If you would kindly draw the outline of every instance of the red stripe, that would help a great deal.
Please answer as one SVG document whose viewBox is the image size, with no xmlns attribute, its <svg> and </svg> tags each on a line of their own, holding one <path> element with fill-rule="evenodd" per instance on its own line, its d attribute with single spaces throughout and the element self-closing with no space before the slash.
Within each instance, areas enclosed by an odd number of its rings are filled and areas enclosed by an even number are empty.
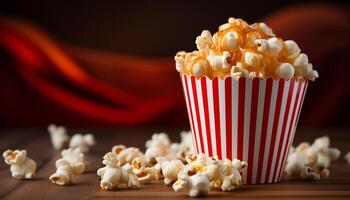
<svg viewBox="0 0 350 200">
<path fill-rule="evenodd" d="M 288 130 L 287 142 L 286 145 L 287 145 L 285 149 L 284 148 L 282 163 L 282 169 L 279 176 L 280 177 L 284 170 L 285 161 L 286 157 L 286 155 L 289 149 L 291 144 L 290 145 L 291 139 L 290 141 L 291 136 L 291 132 L 293 129 L 293 122 L 295 118 L 296 108 L 298 104 L 298 99 L 300 95 L 301 85 L 303 84 L 299 83 L 298 84 L 298 88 L 297 88 L 295 101 L 293 106 L 293 110 L 290 124 Z"/>
<path fill-rule="evenodd" d="M 237 141 L 237 159 L 242 160 L 243 158 L 243 141 L 244 127 L 244 123 L 245 95 L 246 79 L 244 78 L 240 78 L 239 81 L 238 100 L 238 114 Z"/>
<path fill-rule="evenodd" d="M 262 168 L 264 158 L 264 154 L 266 142 L 266 138 L 268 125 L 269 114 L 271 101 L 271 96 L 273 79 L 272 78 L 268 78 L 266 82 L 265 91 L 264 105 L 263 116 L 261 134 L 260 145 L 259 152 L 258 165 L 257 169 L 258 169 L 257 173 L 257 177 L 258 183 L 261 179 Z"/>
<path fill-rule="evenodd" d="M 205 122 L 207 138 L 208 150 L 209 156 L 213 156 L 212 149 L 211 135 L 210 130 L 209 114 L 208 109 L 208 101 L 207 90 L 206 77 L 202 77 L 201 79 L 202 91 L 203 104 L 204 108 Z"/>
<path fill-rule="evenodd" d="M 247 178 L 248 184 L 252 182 L 252 173 L 253 167 L 252 163 L 254 163 L 253 158 L 254 160 L 254 148 L 255 142 L 256 126 L 257 108 L 258 104 L 259 90 L 259 86 L 260 80 L 257 78 L 253 80 L 252 92 L 251 99 L 251 110 L 250 121 L 249 140 L 248 160 L 249 161 L 247 162 L 252 164 L 248 165 Z"/>
<path fill-rule="evenodd" d="M 286 126 L 288 118 L 290 107 L 292 97 L 293 93 L 294 85 L 295 82 L 293 78 L 292 80 L 291 78 L 290 83 L 288 94 L 286 105 L 286 109 L 285 109 L 283 121 L 281 133 L 281 137 L 280 137 L 278 149 L 276 159 L 276 165 L 274 169 L 273 175 L 273 179 L 271 180 L 275 180 L 278 173 L 280 172 L 277 172 L 278 164 L 280 159 L 282 148 L 283 143 L 283 139 L 285 138 L 286 132 Z"/>
<path fill-rule="evenodd" d="M 192 132 L 195 144 L 197 154 L 199 152 L 197 139 L 195 135 L 196 135 L 194 123 L 193 118 L 191 103 L 189 93 L 188 89 L 189 90 L 188 86 L 187 77 L 188 76 L 184 75 L 185 84 L 187 96 L 188 110 L 189 113 L 192 126 Z"/>
<path fill-rule="evenodd" d="M 191 77 L 192 89 L 194 98 L 193 99 L 195 106 L 195 110 L 197 118 L 197 122 L 199 135 L 201 148 L 201 153 L 205 153 L 203 152 L 205 151 L 204 146 L 202 132 L 201 122 L 200 117 L 198 103 L 197 93 L 196 88 L 196 81 L 195 77 Z"/>
<path fill-rule="evenodd" d="M 295 123 L 295 126 L 296 128 L 300 117 L 301 110 L 305 96 L 308 84 L 308 83 L 307 81 L 303 81 L 303 85 L 305 85 L 303 89 L 302 96 L 300 103 L 299 109 L 298 112 L 297 119 Z"/>
<path fill-rule="evenodd" d="M 276 136 L 277 132 L 279 117 L 280 113 L 281 105 L 283 94 L 284 85 L 285 81 L 284 79 L 280 79 L 279 81 L 277 94 L 276 107 L 275 111 L 274 116 L 273 126 L 271 139 L 269 153 L 268 159 L 267 168 L 265 179 L 265 183 L 268 183 L 271 169 L 273 155 L 274 153 L 274 148 L 276 140 Z"/>
<path fill-rule="evenodd" d="M 232 160 L 232 118 L 232 81 L 231 77 L 229 77 L 225 79 L 225 102 L 226 124 L 226 145 L 227 153 L 226 157 L 231 160 Z"/>
<path fill-rule="evenodd" d="M 215 130 L 216 142 L 217 154 L 220 160 L 221 158 L 222 160 L 221 145 L 221 140 L 220 135 L 221 137 L 220 122 L 220 118 L 219 101 L 219 97 L 218 82 L 218 78 L 214 78 L 213 81 L 213 98 L 215 122 Z"/>
</svg>

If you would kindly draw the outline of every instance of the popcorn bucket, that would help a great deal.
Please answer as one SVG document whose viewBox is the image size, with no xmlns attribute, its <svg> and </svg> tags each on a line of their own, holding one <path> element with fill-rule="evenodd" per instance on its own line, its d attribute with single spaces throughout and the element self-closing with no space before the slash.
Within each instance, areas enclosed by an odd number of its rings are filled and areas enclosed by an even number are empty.
<svg viewBox="0 0 350 200">
<path fill-rule="evenodd" d="M 237 158 L 248 162 L 248 169 L 241 175 L 245 184 L 273 183 L 280 182 L 289 148 L 293 140 L 301 109 L 308 84 L 307 80 L 298 80 L 293 79 L 289 80 L 282 79 L 276 80 L 269 78 L 263 80 L 256 78 L 252 80 L 242 78 L 235 80 L 230 77 L 223 79 L 215 78 L 212 80 L 207 77 L 197 79 L 193 76 L 181 75 L 190 123 L 193 135 L 196 153 L 204 153 L 209 156 L 217 155 L 220 159 L 225 158 L 232 159 Z"/>
</svg>

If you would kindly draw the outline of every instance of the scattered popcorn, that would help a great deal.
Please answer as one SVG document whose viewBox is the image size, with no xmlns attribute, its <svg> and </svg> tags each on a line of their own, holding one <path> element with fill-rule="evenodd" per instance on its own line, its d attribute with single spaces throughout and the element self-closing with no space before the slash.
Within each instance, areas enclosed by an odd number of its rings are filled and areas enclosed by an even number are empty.
<svg viewBox="0 0 350 200">
<path fill-rule="evenodd" d="M 107 166 L 104 167 L 99 169 L 98 168 L 97 175 L 101 177 L 100 187 L 104 190 L 112 190 L 112 189 L 125 187 L 132 188 L 139 188 L 140 184 L 138 180 L 136 175 L 134 173 L 132 168 L 130 164 L 128 163 L 121 167 L 118 164 L 118 160 L 117 155 L 111 152 L 108 152 L 103 158 L 103 164 Z"/>
<path fill-rule="evenodd" d="M 66 143 L 68 143 L 69 137 L 67 134 L 66 128 L 63 126 L 57 126 L 54 124 L 50 124 L 48 127 L 48 131 L 50 135 L 52 144 L 54 148 L 54 149 L 58 150 L 63 148 Z"/>
<path fill-rule="evenodd" d="M 133 169 L 133 171 L 136 175 L 140 183 L 152 183 L 158 181 L 161 175 L 160 174 L 161 168 L 159 164 L 155 164 L 157 165 L 151 167 L 147 167 L 143 157 L 138 157 L 133 160 L 131 165 Z"/>
<path fill-rule="evenodd" d="M 68 185 L 72 182 L 73 176 L 77 175 L 76 174 L 73 170 L 73 168 L 69 162 L 67 160 L 63 159 L 58 159 L 55 164 L 57 169 L 55 173 L 50 176 L 49 178 L 52 182 L 53 183 L 59 185 Z"/>
<path fill-rule="evenodd" d="M 345 160 L 349 163 L 347 164 L 350 164 L 350 152 L 349 152 L 344 156 Z"/>
<path fill-rule="evenodd" d="M 209 181 L 206 175 L 204 174 L 196 174 L 192 176 L 190 176 L 183 172 L 180 172 L 177 177 L 178 177 L 178 180 L 173 184 L 173 188 L 175 192 L 182 191 L 188 191 L 189 196 L 192 197 L 203 196 L 207 196 L 209 192 L 210 187 L 209 186 Z"/>
<path fill-rule="evenodd" d="M 242 77 L 248 77 L 248 79 L 252 79 L 256 77 L 263 79 L 269 77 L 276 79 L 282 78 L 289 79 L 295 78 L 298 79 L 305 79 L 313 81 L 318 77 L 318 73 L 314 70 L 305 53 L 301 54 L 301 50 L 296 42 L 292 40 L 283 40 L 275 35 L 271 29 L 264 23 L 257 23 L 250 25 L 241 19 L 229 18 L 228 22 L 220 26 L 218 31 L 212 35 L 209 31 L 205 30 L 196 39 L 196 44 L 198 51 L 188 52 L 181 51 L 175 55 L 176 68 L 180 73 L 190 75 L 199 78 L 205 75 L 211 79 L 216 77 L 223 78 L 230 76 L 236 80 Z"/>
<path fill-rule="evenodd" d="M 145 161 L 148 163 L 155 163 L 156 161 L 156 157 L 160 157 L 165 156 L 169 153 L 171 144 L 171 142 L 167 134 L 163 133 L 155 133 L 154 135 L 153 133 L 152 139 L 147 141 L 146 143 L 146 147 L 147 149 L 145 152 Z"/>
<path fill-rule="evenodd" d="M 326 136 L 322 136 L 324 137 L 317 138 L 312 145 L 306 142 L 300 143 L 296 148 L 292 147 L 289 152 L 286 165 L 285 170 L 288 176 L 298 176 L 306 180 L 318 180 L 323 179 L 328 177 L 330 172 L 328 168 L 333 160 L 338 159 L 341 153 L 339 149 L 335 148 L 330 148 L 330 139 Z"/>
<path fill-rule="evenodd" d="M 177 174 L 184 169 L 185 166 L 182 161 L 178 160 L 172 160 L 168 161 L 168 160 L 161 162 L 160 163 L 158 158 L 157 160 L 160 165 L 164 179 L 164 183 L 168 185 L 176 181 L 177 177 Z"/>
<path fill-rule="evenodd" d="M 140 156 L 143 156 L 143 153 L 137 148 L 133 147 L 129 147 L 127 148 L 123 145 L 116 145 L 112 148 L 112 152 L 117 156 L 118 165 L 122 166 L 123 165 L 127 163 L 131 164 L 134 159 Z"/>
<path fill-rule="evenodd" d="M 66 149 L 61 152 L 62 159 L 63 159 L 69 162 L 72 168 L 73 172 L 74 173 L 78 174 L 82 174 L 84 172 L 85 168 L 84 155 L 79 148 L 74 148 L 76 149 L 68 148 L 70 149 Z"/>
<path fill-rule="evenodd" d="M 247 166 L 246 162 L 235 159 L 232 162 L 228 159 L 220 160 L 216 157 L 208 157 L 204 154 L 199 154 L 197 155 L 186 156 L 187 163 L 179 174 L 184 173 L 186 176 L 182 179 L 178 179 L 173 185 L 174 190 L 177 191 L 183 190 L 187 183 L 184 178 L 187 176 L 191 177 L 199 174 L 203 174 L 207 179 L 209 183 L 209 188 L 214 189 L 225 191 L 230 191 L 234 190 L 238 188 L 242 185 L 242 178 L 240 173 L 246 170 Z"/>
<path fill-rule="evenodd" d="M 79 147 L 82 152 L 88 152 L 91 146 L 95 145 L 96 143 L 96 142 L 93 135 L 91 134 L 81 135 L 83 134 L 76 134 L 74 135 L 73 135 L 69 143 L 69 147 L 72 148 L 77 148 Z"/>
<path fill-rule="evenodd" d="M 10 150 L 6 150 L 3 154 L 4 159 L 6 164 L 10 165 L 11 174 L 13 178 L 20 179 L 30 179 L 34 176 L 36 168 L 36 162 L 31 159 L 27 157 L 27 151 L 25 150 L 14 150 L 16 151 Z"/>
</svg>

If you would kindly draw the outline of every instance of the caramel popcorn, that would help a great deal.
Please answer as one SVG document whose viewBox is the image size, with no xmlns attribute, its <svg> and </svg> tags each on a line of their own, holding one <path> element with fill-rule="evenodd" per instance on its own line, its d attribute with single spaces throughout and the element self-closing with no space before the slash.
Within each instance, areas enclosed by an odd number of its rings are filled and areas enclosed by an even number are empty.
<svg viewBox="0 0 350 200">
<path fill-rule="evenodd" d="M 256 77 L 263 78 L 271 77 L 275 79 L 282 78 L 289 80 L 290 78 L 303 79 L 302 78 L 314 81 L 318 77 L 318 73 L 314 70 L 305 53 L 301 53 L 299 46 L 293 40 L 284 40 L 276 36 L 271 29 L 264 23 L 256 23 L 250 25 L 241 19 L 235 19 L 231 17 L 226 24 L 221 25 L 216 33 L 212 35 L 208 30 L 204 30 L 201 35 L 197 37 L 195 41 L 198 51 L 188 52 L 181 51 L 176 54 L 175 58 L 177 71 L 183 74 L 191 75 L 197 78 L 204 76 L 211 78 L 217 77 L 224 78 L 228 76 L 238 79 L 241 77 L 245 77 L 252 79 Z"/>
</svg>

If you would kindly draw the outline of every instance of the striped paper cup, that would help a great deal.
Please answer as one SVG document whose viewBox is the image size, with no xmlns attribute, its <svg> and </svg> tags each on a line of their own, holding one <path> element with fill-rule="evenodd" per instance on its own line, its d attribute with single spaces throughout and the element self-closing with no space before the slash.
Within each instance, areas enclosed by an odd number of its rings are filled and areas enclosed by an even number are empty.
<svg viewBox="0 0 350 200">
<path fill-rule="evenodd" d="M 242 78 L 235 80 L 230 77 L 223 79 L 216 78 L 212 79 L 205 77 L 198 79 L 192 76 L 181 75 L 190 123 L 194 139 L 196 153 L 204 153 L 209 156 L 217 155 L 220 159 L 225 157 L 229 159 L 236 158 L 249 162 L 247 171 L 243 173 L 243 181 L 247 184 L 270 183 L 275 183 L 280 181 L 289 148 L 293 140 L 301 109 L 308 84 L 307 80 L 286 80 L 284 79 L 274 80 L 270 78 L 263 80 L 256 78 L 252 80 Z"/>
</svg>

